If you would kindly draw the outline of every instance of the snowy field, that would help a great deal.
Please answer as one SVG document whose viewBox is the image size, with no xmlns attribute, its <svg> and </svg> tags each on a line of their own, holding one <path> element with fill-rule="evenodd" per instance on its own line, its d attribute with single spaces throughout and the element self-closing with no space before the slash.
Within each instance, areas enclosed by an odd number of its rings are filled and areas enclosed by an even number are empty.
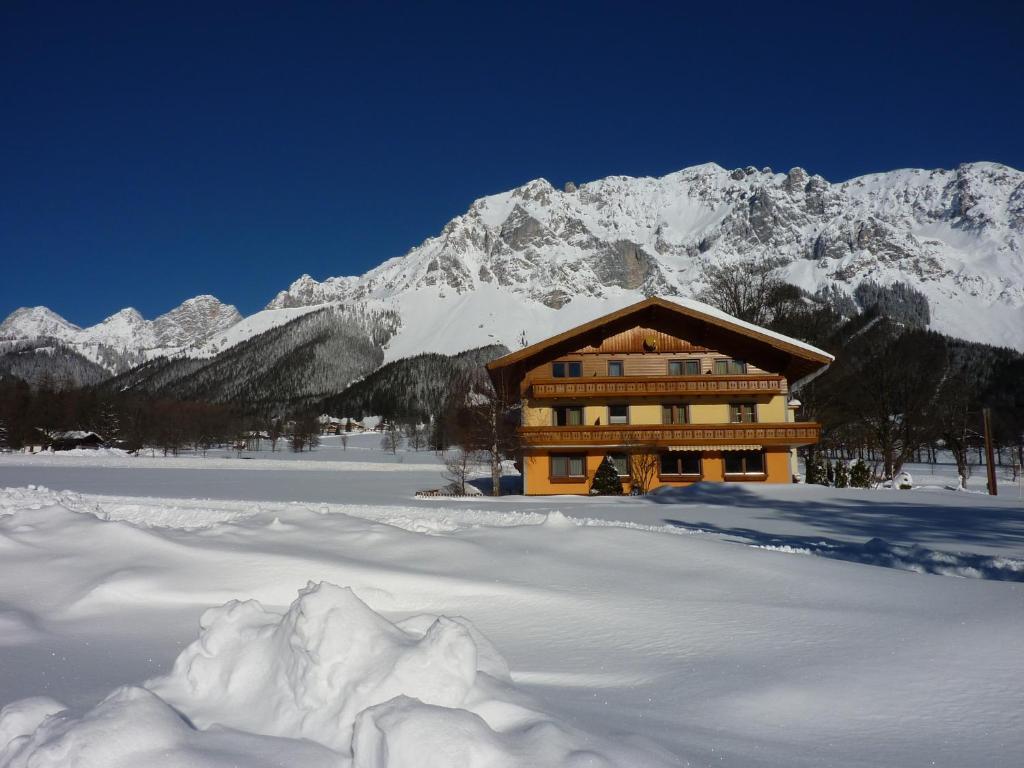
<svg viewBox="0 0 1024 768">
<path fill-rule="evenodd" d="M 116 455 L 0 456 L 0 594 L 0 765 L 23 766 L 570 766 L 1018 766 L 1024 745 L 1024 506 L 1009 485 L 998 498 L 943 490 L 952 479 L 911 467 L 920 490 L 864 491 L 791 486 L 701 486 L 640 499 L 415 499 L 414 491 L 442 484 L 432 453 L 384 454 L 368 434 L 353 438 L 346 451 L 332 438 L 316 452 L 135 459 Z"/>
</svg>

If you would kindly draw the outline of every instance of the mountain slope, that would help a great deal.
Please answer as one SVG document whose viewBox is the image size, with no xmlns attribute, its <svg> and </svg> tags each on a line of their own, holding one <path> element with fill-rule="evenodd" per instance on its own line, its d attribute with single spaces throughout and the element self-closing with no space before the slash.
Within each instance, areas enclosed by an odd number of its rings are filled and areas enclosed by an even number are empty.
<svg viewBox="0 0 1024 768">
<path fill-rule="evenodd" d="M 369 374 L 380 366 L 383 360 L 382 347 L 393 333 L 397 320 L 388 312 L 371 312 L 356 308 L 329 306 L 301 314 L 285 324 L 270 328 L 211 357 L 189 357 L 181 355 L 157 358 L 108 381 L 104 386 L 114 391 L 133 390 L 161 396 L 241 404 L 244 408 L 271 410 L 282 405 L 297 405 L 318 400 L 341 391 L 351 382 Z"/>
<path fill-rule="evenodd" d="M 359 418 L 368 415 L 381 416 L 387 419 L 418 419 L 424 421 L 441 414 L 454 394 L 468 391 L 472 385 L 482 385 L 486 379 L 483 365 L 508 353 L 508 349 L 499 344 L 466 351 L 452 356 L 430 353 L 412 356 L 386 364 L 365 378 L 355 382 L 339 394 L 326 399 L 321 409 L 326 413 Z"/>
</svg>

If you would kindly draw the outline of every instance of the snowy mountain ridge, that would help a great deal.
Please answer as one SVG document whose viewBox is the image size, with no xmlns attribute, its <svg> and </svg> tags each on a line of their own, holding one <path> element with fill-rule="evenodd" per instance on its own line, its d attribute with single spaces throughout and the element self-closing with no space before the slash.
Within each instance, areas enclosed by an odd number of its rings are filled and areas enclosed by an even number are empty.
<svg viewBox="0 0 1024 768">
<path fill-rule="evenodd" d="M 242 320 L 242 316 L 234 306 L 224 304 L 213 296 L 202 295 L 187 300 L 175 308 L 151 321 L 146 319 L 134 308 L 124 308 L 94 326 L 81 328 L 45 307 L 20 308 L 11 313 L 0 326 L 0 341 L 51 338 L 65 343 L 87 358 L 111 370 L 118 370 L 152 356 L 197 345 L 213 335 L 230 327 Z"/>
<path fill-rule="evenodd" d="M 541 178 L 512 190 L 476 200 L 465 213 L 449 222 L 437 236 L 359 277 L 334 277 L 319 282 L 305 274 L 269 303 L 268 310 L 334 301 L 380 301 L 415 310 L 417 339 L 431 338 L 421 327 L 450 321 L 450 312 L 474 301 L 452 302 L 451 298 L 498 292 L 515 295 L 517 301 L 502 308 L 506 321 L 504 335 L 480 337 L 478 343 L 502 342 L 511 347 L 523 330 L 535 341 L 534 319 L 586 299 L 615 307 L 650 294 L 690 297 L 698 291 L 704 263 L 736 263 L 763 256 L 786 259 L 780 275 L 810 292 L 832 283 L 849 295 L 863 281 L 908 283 L 928 297 L 935 330 L 970 340 L 1024 349 L 1024 173 L 997 163 L 969 163 L 952 170 L 903 170 L 869 175 L 834 185 L 797 167 L 784 174 L 751 167 L 729 171 L 714 164 L 695 166 L 660 178 L 615 176 L 559 190 Z M 466 321 L 487 324 L 487 310 L 483 315 L 467 315 Z M 438 307 L 431 312 L 421 293 L 432 295 Z M 459 351 L 427 347 L 421 351 Z"/>
<path fill-rule="evenodd" d="M 198 296 L 150 322 L 130 307 L 89 328 L 79 328 L 45 307 L 16 309 L 0 326 L 0 340 L 58 339 L 114 373 L 158 355 L 208 358 L 328 303 L 399 314 L 400 325 L 385 347 L 385 362 L 424 352 L 454 353 L 494 343 L 515 349 L 653 294 L 686 298 L 699 294 L 704 264 L 738 264 L 761 256 L 784 259 L 779 275 L 810 292 L 830 285 L 849 295 L 865 280 L 887 285 L 902 280 L 928 297 L 932 328 L 956 337 L 1024 350 L 1024 172 L 997 163 L 979 162 L 948 170 L 909 169 L 873 174 L 834 184 L 796 167 L 784 174 L 751 167 L 729 170 L 710 162 L 658 178 L 614 176 L 558 190 L 543 178 L 475 201 L 432 238 L 360 276 L 297 279 L 260 311 L 244 320 L 237 310 L 212 296 Z"/>
</svg>

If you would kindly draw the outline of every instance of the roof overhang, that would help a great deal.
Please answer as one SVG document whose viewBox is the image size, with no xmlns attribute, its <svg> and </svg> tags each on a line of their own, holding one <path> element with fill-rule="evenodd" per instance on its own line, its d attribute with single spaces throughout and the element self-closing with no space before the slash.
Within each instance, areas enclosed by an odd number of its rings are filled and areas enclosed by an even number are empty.
<svg viewBox="0 0 1024 768">
<path fill-rule="evenodd" d="M 492 361 L 486 366 L 492 378 L 497 380 L 509 367 L 523 367 L 528 361 L 548 355 L 562 354 L 570 350 L 582 340 L 606 327 L 616 325 L 634 318 L 643 322 L 645 312 L 651 320 L 659 316 L 694 321 L 704 324 L 717 335 L 759 344 L 789 358 L 784 374 L 791 380 L 809 377 L 827 367 L 835 358 L 828 353 L 798 340 L 743 321 L 703 303 L 691 300 L 672 300 L 659 297 L 651 297 L 607 314 Z"/>
</svg>

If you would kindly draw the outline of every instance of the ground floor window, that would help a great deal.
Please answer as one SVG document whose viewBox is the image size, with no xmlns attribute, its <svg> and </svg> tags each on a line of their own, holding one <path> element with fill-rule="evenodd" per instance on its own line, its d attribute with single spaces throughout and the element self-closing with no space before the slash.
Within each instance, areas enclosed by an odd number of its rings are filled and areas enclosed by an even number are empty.
<svg viewBox="0 0 1024 768">
<path fill-rule="evenodd" d="M 610 453 L 608 455 L 616 469 L 617 473 L 620 477 L 628 477 L 630 474 L 628 453 Z"/>
<path fill-rule="evenodd" d="M 586 478 L 585 463 L 585 456 L 582 454 L 552 454 L 550 457 L 550 473 L 553 478 Z"/>
<path fill-rule="evenodd" d="M 724 455 L 725 475 L 765 475 L 765 459 L 763 451 L 726 451 Z"/>
<path fill-rule="evenodd" d="M 665 476 L 699 476 L 701 472 L 701 454 L 696 451 L 676 451 L 674 452 L 665 452 L 660 455 L 660 475 Z"/>
</svg>

